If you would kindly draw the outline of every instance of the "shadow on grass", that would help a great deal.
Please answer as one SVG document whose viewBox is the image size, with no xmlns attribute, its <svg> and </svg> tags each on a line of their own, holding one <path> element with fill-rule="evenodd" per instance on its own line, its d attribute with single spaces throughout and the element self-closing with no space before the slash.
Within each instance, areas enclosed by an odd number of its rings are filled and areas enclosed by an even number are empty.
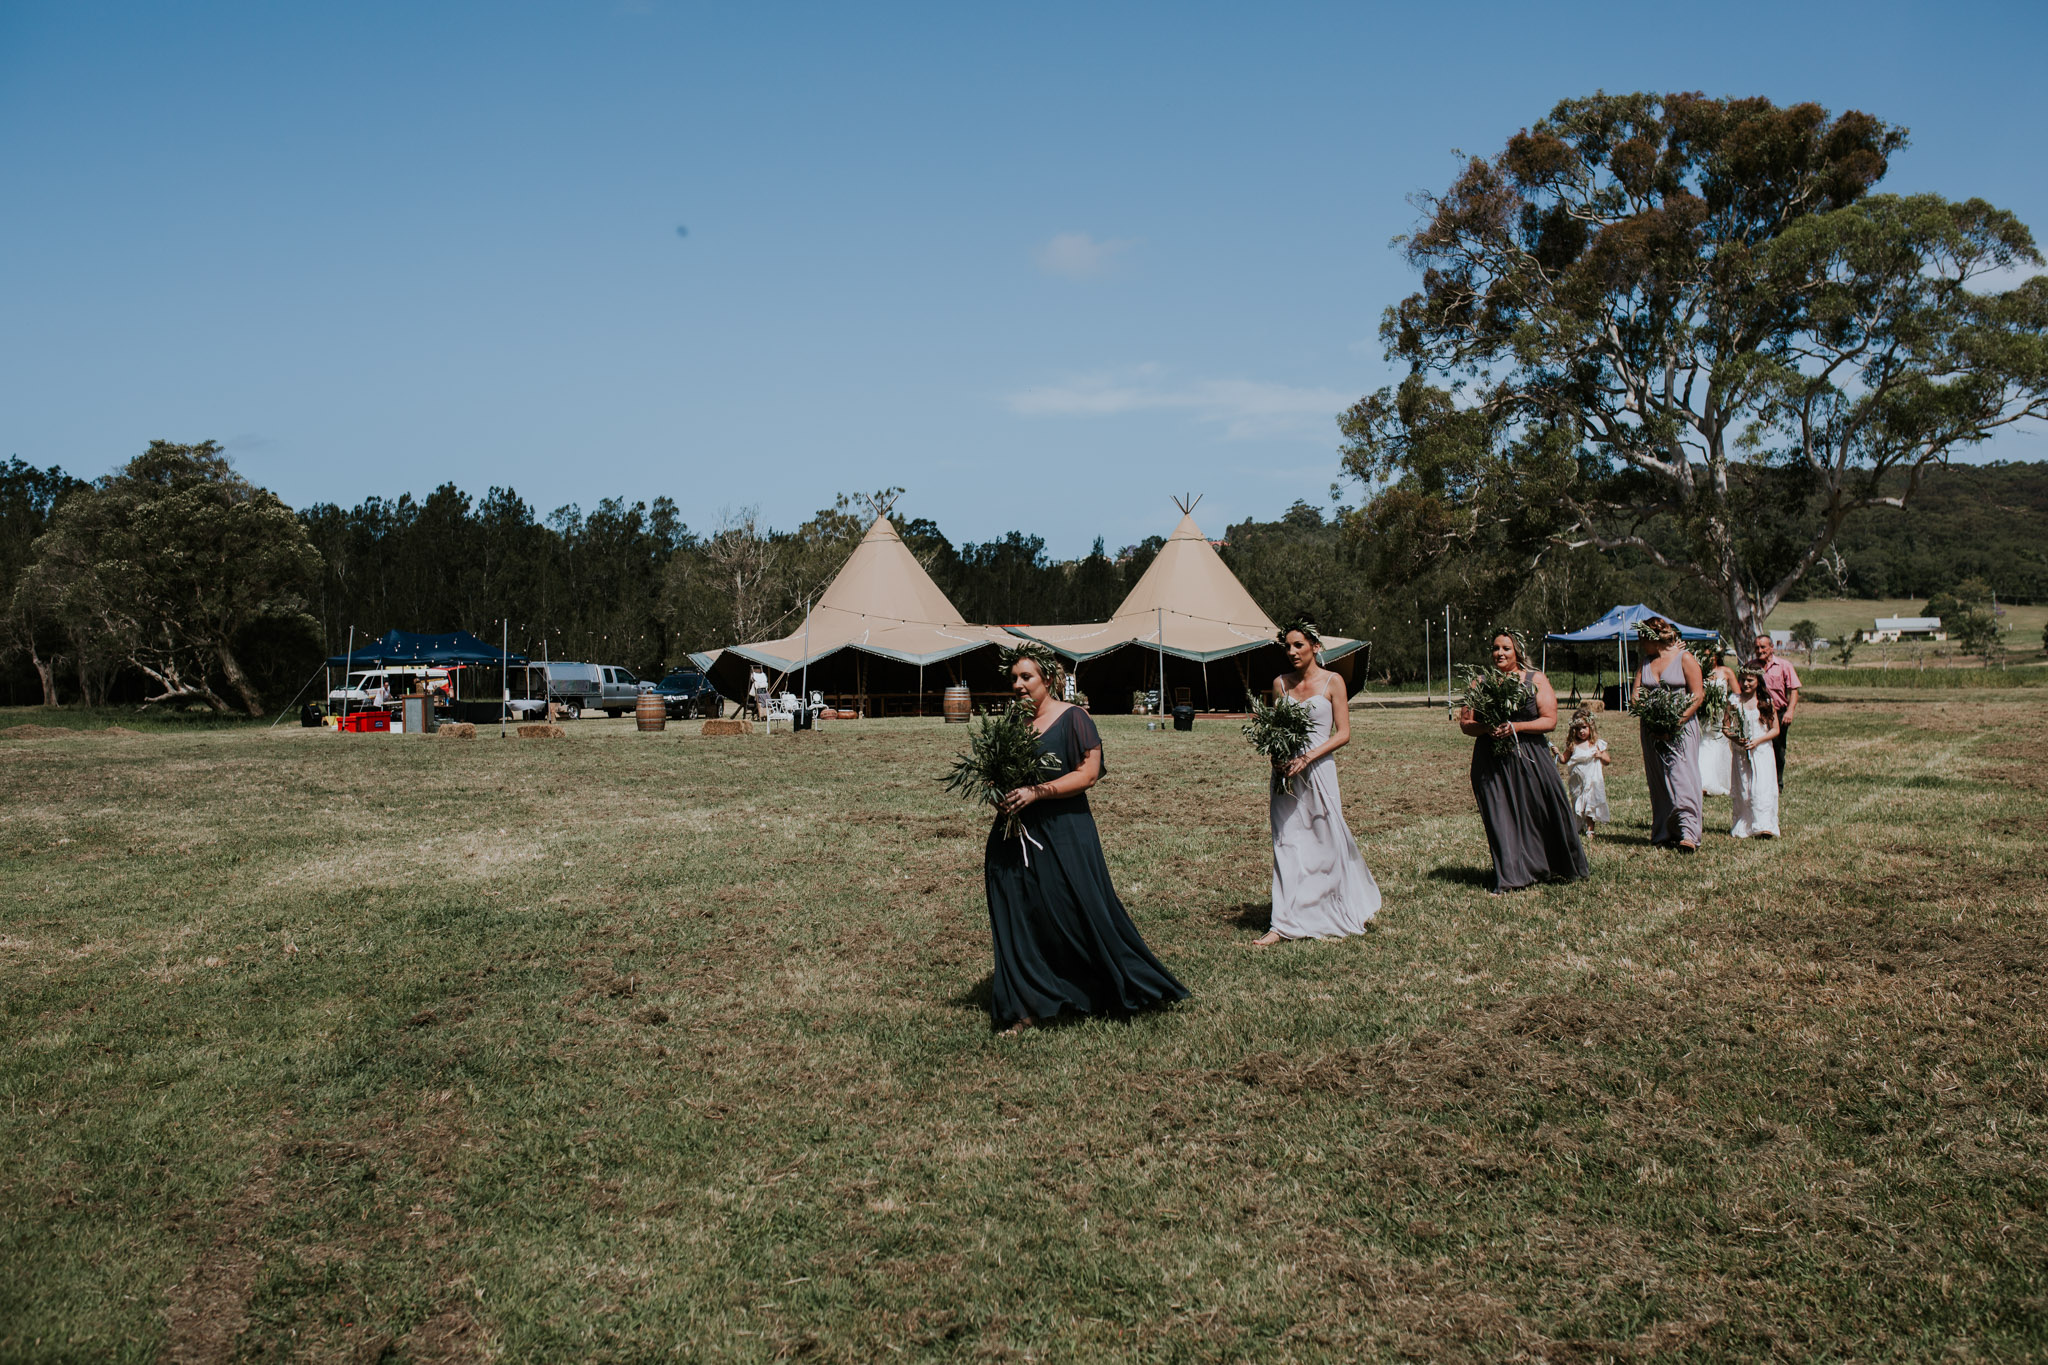
<svg viewBox="0 0 2048 1365">
<path fill-rule="evenodd" d="M 1239 928 L 1257 930 L 1263 932 L 1271 928 L 1271 905 L 1269 901 L 1256 902 L 1244 902 L 1225 908 L 1220 914 L 1227 922 Z"/>
<path fill-rule="evenodd" d="M 985 1014 L 991 1010 L 993 999 L 993 972 L 985 975 L 970 988 L 951 997 L 947 1003 L 955 1009 L 980 1011 Z"/>
<path fill-rule="evenodd" d="M 1490 890 L 1493 885 L 1493 872 L 1490 866 L 1466 865 L 1445 865 L 1430 869 L 1425 875 L 1430 880 L 1477 887 Z"/>
</svg>

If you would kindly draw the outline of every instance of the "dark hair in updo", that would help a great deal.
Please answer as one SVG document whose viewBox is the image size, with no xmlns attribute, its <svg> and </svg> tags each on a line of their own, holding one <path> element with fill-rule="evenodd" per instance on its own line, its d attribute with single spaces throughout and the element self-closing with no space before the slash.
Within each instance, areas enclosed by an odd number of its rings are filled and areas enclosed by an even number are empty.
<svg viewBox="0 0 2048 1365">
<path fill-rule="evenodd" d="M 1290 633 L 1299 632 L 1314 646 L 1320 649 L 1322 642 L 1322 638 L 1315 624 L 1303 618 L 1293 618 L 1281 626 L 1275 639 L 1278 643 L 1285 645 L 1287 637 Z"/>
</svg>

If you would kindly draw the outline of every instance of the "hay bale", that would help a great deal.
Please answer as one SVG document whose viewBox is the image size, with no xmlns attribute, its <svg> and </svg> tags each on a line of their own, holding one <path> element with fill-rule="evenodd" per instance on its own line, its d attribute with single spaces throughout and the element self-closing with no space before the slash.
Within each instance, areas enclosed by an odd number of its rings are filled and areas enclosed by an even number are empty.
<svg viewBox="0 0 2048 1365">
<path fill-rule="evenodd" d="M 1605 704 L 1603 700 L 1598 698 L 1588 698 L 1581 701 L 1579 706 L 1591 713 L 1599 713 L 1605 711 Z"/>
<path fill-rule="evenodd" d="M 459 722 L 442 723 L 435 732 L 439 737 L 448 738 L 471 739 L 476 738 L 477 730 L 473 723 Z"/>
<path fill-rule="evenodd" d="M 701 733 L 706 736 L 741 735 L 750 735 L 753 730 L 751 721 L 743 719 L 709 719 L 703 722 Z"/>
<path fill-rule="evenodd" d="M 562 739 L 567 737 L 567 731 L 561 726 L 550 724 L 523 724 L 517 727 L 517 737 L 524 739 Z"/>
</svg>

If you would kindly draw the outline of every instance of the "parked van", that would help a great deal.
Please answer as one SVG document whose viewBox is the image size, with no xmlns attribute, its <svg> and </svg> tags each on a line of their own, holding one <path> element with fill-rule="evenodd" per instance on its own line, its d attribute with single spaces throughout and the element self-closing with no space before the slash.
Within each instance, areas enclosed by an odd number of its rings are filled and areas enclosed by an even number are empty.
<svg viewBox="0 0 2048 1365">
<path fill-rule="evenodd" d="M 329 713 L 339 712 L 345 704 L 350 711 L 375 705 L 375 695 L 382 686 L 392 698 L 420 690 L 424 679 L 424 690 L 444 694 L 450 687 L 450 674 L 447 668 L 419 668 L 415 667 L 361 670 L 348 673 L 342 686 L 333 689 L 327 694 Z"/>
</svg>

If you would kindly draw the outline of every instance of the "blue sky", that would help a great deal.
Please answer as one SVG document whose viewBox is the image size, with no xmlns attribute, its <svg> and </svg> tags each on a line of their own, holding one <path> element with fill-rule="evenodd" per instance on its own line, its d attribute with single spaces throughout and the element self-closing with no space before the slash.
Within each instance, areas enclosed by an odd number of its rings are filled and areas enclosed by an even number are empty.
<svg viewBox="0 0 2048 1365">
<path fill-rule="evenodd" d="M 1885 187 L 1988 197 L 2048 234 L 2039 142 L 2048 106 L 2038 67 L 2048 6 L 1829 4 L 1675 6 L 1025 5 L 554 3 L 300 5 L 0 3 L 0 453 L 98 476 L 159 438 L 222 441 L 245 472 L 294 503 L 510 484 L 539 507 L 671 495 L 697 529 L 748 503 L 788 527 L 841 491 L 904 485 L 906 514 L 933 516 L 956 542 L 1034 530 L 1061 556 L 1168 530 L 1171 492 L 1200 491 L 1205 528 L 1327 497 L 1338 470 L 1335 412 L 1388 377 L 1375 333 L 1380 312 L 1414 285 L 1389 241 L 1415 221 L 1408 195 L 1449 182 L 1456 148 L 1487 153 L 1562 97 L 1602 89 L 1693 89 L 1862 108 L 1914 130 Z M 2048 458 L 2037 431 L 1999 443 L 2005 458 Z"/>
</svg>

